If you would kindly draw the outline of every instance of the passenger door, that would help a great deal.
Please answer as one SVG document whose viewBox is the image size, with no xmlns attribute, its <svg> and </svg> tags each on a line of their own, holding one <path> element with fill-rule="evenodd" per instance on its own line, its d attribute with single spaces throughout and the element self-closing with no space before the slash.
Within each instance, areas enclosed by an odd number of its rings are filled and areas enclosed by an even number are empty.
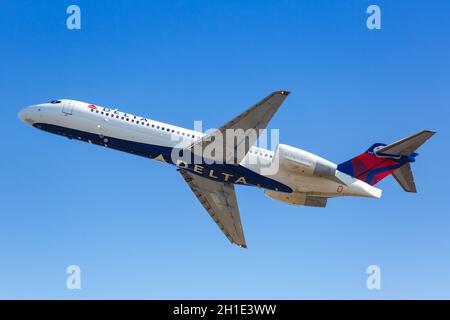
<svg viewBox="0 0 450 320">
<path fill-rule="evenodd" d="M 69 100 L 65 100 L 63 104 L 62 112 L 67 115 L 71 115 L 73 111 L 74 105 L 73 101 Z"/>
</svg>

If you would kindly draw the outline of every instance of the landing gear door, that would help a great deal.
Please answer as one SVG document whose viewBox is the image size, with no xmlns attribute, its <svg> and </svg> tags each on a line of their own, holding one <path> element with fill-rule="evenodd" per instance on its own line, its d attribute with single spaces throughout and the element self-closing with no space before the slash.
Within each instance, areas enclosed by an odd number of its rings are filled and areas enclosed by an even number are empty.
<svg viewBox="0 0 450 320">
<path fill-rule="evenodd" d="M 63 102 L 63 105 L 62 112 L 67 115 L 71 115 L 73 111 L 74 104 L 73 101 L 67 100 Z"/>
</svg>

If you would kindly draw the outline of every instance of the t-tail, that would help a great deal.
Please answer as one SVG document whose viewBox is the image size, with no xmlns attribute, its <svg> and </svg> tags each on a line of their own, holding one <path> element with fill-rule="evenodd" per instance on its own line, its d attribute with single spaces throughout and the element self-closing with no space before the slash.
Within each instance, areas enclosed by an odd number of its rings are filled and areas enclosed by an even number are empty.
<svg viewBox="0 0 450 320">
<path fill-rule="evenodd" d="M 392 174 L 401 187 L 407 192 L 417 192 L 410 163 L 414 162 L 417 155 L 416 150 L 436 133 L 432 131 L 425 130 L 418 133 L 388 145 L 380 143 L 377 143 L 372 146 L 364 153 L 356 157 L 338 165 L 338 170 L 367 183 L 373 186 L 389 175 Z"/>
</svg>

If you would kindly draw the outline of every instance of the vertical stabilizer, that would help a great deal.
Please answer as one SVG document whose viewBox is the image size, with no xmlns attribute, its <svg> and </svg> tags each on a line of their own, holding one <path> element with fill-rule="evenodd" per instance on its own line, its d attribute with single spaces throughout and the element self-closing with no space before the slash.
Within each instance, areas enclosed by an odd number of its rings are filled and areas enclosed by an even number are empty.
<svg viewBox="0 0 450 320">
<path fill-rule="evenodd" d="M 380 143 L 374 144 L 365 152 L 347 161 L 342 163 L 338 166 L 338 170 L 367 183 L 373 186 L 390 174 L 392 174 L 396 180 L 406 192 L 417 192 L 410 163 L 415 161 L 415 158 L 418 154 L 414 152 L 436 133 L 432 131 L 425 130 L 388 145 Z"/>
</svg>

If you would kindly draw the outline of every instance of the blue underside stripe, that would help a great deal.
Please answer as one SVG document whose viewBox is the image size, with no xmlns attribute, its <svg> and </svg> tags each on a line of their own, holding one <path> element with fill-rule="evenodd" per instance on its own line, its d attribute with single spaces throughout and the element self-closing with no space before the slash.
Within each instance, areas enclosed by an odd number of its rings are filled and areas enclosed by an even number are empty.
<svg viewBox="0 0 450 320">
<path fill-rule="evenodd" d="M 171 156 L 173 148 L 137 142 L 114 138 L 107 136 L 100 137 L 99 135 L 82 131 L 49 124 L 37 123 L 33 125 L 39 129 L 56 134 L 83 141 L 89 141 L 94 144 L 141 156 L 148 158 L 153 158 L 162 155 L 167 163 L 174 164 L 171 160 Z M 229 165 L 225 164 L 210 164 L 202 163 L 202 174 L 194 171 L 194 165 L 188 165 L 185 169 L 193 173 L 214 181 L 218 181 L 234 183 L 238 178 L 243 177 L 248 185 L 257 186 L 276 191 L 291 193 L 293 190 L 289 187 L 277 181 L 260 175 L 242 166 Z M 226 180 L 227 175 L 232 175 Z M 243 184 L 238 182 L 237 184 Z"/>
</svg>

